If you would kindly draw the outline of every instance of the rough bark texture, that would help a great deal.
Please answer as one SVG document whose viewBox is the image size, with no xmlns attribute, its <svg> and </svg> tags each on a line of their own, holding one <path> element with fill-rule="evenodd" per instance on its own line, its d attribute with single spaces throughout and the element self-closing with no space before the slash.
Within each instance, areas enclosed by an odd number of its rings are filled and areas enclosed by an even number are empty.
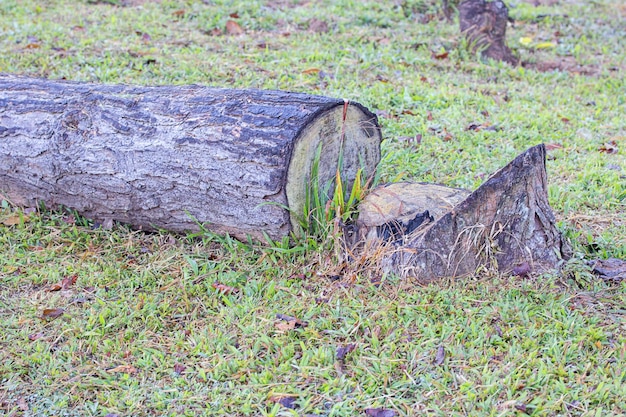
<svg viewBox="0 0 626 417">
<path fill-rule="evenodd" d="M 555 226 L 555 218 L 549 205 L 547 195 L 547 177 L 545 163 L 545 146 L 538 145 L 521 154 L 508 165 L 496 173 L 468 197 L 443 216 L 406 237 L 405 242 L 397 247 L 384 262 L 387 271 L 404 276 L 416 277 L 423 282 L 443 277 L 457 277 L 471 274 L 481 267 L 496 268 L 501 272 L 507 273 L 523 269 L 525 274 L 530 271 L 520 267 L 526 263 L 532 272 L 539 272 L 557 269 L 562 261 L 570 256 L 571 249 Z"/>
<path fill-rule="evenodd" d="M 504 2 L 498 0 L 489 2 L 484 0 L 464 0 L 459 5 L 460 30 L 466 37 L 471 46 L 474 51 L 480 50 L 483 57 L 506 62 L 513 65 L 517 64 L 518 60 L 506 45 L 506 28 L 508 20 L 508 10 Z"/>
<path fill-rule="evenodd" d="M 102 221 L 118 220 L 143 229 L 162 228 L 176 231 L 197 230 L 196 220 L 217 232 L 228 232 L 238 237 L 252 236 L 261 239 L 264 232 L 274 239 L 288 234 L 302 210 L 310 169 L 317 148 L 321 143 L 320 182 L 333 181 L 340 151 L 343 147 L 343 178 L 350 182 L 361 165 L 368 174 L 373 174 L 380 157 L 380 132 L 376 117 L 361 105 L 331 98 L 276 91 L 214 89 L 200 86 L 139 87 L 65 82 L 0 75 L 0 192 L 17 204 L 34 206 L 41 200 L 49 206 L 62 205 L 76 210 L 87 217 Z"/>
</svg>

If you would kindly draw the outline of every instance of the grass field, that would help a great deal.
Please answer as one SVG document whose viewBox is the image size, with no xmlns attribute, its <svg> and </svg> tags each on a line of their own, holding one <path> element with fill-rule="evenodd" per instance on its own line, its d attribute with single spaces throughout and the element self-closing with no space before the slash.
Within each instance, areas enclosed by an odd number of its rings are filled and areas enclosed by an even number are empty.
<svg viewBox="0 0 626 417">
<path fill-rule="evenodd" d="M 282 89 L 356 100 L 378 113 L 384 133 L 382 179 L 410 179 L 473 189 L 525 148 L 543 142 L 548 144 L 549 195 L 562 231 L 571 240 L 577 254 L 561 275 L 520 278 L 483 272 L 467 279 L 424 285 L 387 276 L 379 287 L 365 277 L 335 277 L 332 252 L 324 244 L 299 243 L 300 250 L 254 246 L 208 233 L 189 235 L 138 232 L 121 225 L 105 231 L 70 213 L 23 210 L 4 201 L 0 210 L 0 415 L 13 416 L 246 416 L 516 416 L 626 416 L 626 282 L 607 283 L 594 279 L 583 259 L 626 257 L 626 7 L 618 0 L 507 1 L 515 23 L 508 28 L 509 45 L 525 64 L 517 68 L 482 61 L 468 52 L 458 35 L 457 22 L 443 20 L 433 2 L 352 0 L 144 1 L 0 0 L 0 72 L 85 81 L 154 85 L 198 83 L 221 87 Z M 303 320 L 295 329 L 276 318 L 279 313 Z M 215 281 L 237 290 L 217 291 Z M 494 128 L 471 131 L 470 123 Z"/>
</svg>

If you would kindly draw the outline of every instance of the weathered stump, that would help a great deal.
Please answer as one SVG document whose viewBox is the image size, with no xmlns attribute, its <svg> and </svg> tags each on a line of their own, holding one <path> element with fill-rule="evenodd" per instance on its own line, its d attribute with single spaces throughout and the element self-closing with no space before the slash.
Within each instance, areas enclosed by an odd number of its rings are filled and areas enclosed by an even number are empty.
<svg viewBox="0 0 626 417">
<path fill-rule="evenodd" d="M 506 28 L 508 20 L 508 10 L 504 2 L 497 0 L 493 1 L 479 0 L 464 0 L 459 5 L 460 30 L 465 36 L 474 52 L 480 51 L 483 57 L 506 62 L 512 65 L 517 65 L 518 61 L 506 44 Z"/>
<path fill-rule="evenodd" d="M 368 175 L 373 174 L 380 157 L 381 135 L 376 116 L 359 104 L 331 98 L 276 91 L 218 89 L 199 86 L 140 87 L 78 83 L 0 75 L 0 193 L 18 205 L 33 206 L 42 201 L 49 206 L 61 205 L 76 210 L 86 217 L 102 221 L 116 220 L 144 229 L 160 228 L 177 231 L 198 229 L 197 221 L 214 231 L 243 238 L 247 236 L 280 238 L 289 234 L 302 214 L 312 165 L 317 149 L 321 146 L 319 177 L 322 184 L 333 180 L 341 153 L 341 177 L 350 184 L 361 166 Z"/>
<path fill-rule="evenodd" d="M 471 275 L 482 267 L 495 269 L 503 273 L 516 273 L 521 275 L 558 269 L 564 260 L 571 256 L 571 248 L 556 227 L 554 216 L 548 202 L 545 146 L 538 145 L 521 154 L 505 167 L 495 173 L 471 195 L 461 190 L 426 184 L 403 184 L 376 191 L 361 204 L 357 228 L 361 236 L 387 241 L 386 257 L 382 262 L 385 271 L 405 277 L 415 277 L 421 281 L 431 281 L 438 278 Z M 380 202 L 380 194 L 388 196 L 385 205 Z"/>
</svg>

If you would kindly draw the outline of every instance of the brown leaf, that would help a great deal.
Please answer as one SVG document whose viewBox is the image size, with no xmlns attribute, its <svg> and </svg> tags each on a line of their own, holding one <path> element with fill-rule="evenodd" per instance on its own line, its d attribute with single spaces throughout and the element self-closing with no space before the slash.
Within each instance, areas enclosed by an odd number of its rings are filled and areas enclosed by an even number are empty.
<svg viewBox="0 0 626 417">
<path fill-rule="evenodd" d="M 62 308 L 55 308 L 53 309 L 44 309 L 42 315 L 42 319 L 54 319 L 59 317 L 64 314 L 65 310 Z"/>
<path fill-rule="evenodd" d="M 614 154 L 618 153 L 618 146 L 616 141 L 612 140 L 604 144 L 600 147 L 597 149 L 601 152 L 603 152 L 609 154 Z"/>
<path fill-rule="evenodd" d="M 227 34 L 232 35 L 240 35 L 244 33 L 244 32 L 242 28 L 238 23 L 233 20 L 228 20 L 226 23 L 225 30 Z"/>
<path fill-rule="evenodd" d="M 174 366 L 174 372 L 178 375 L 179 375 L 183 374 L 186 369 L 186 366 L 179 363 L 176 363 Z"/>
<path fill-rule="evenodd" d="M 524 277 L 528 276 L 528 275 L 531 271 L 531 267 L 529 263 L 527 262 L 523 262 L 513 268 L 513 274 L 517 276 Z"/>
<path fill-rule="evenodd" d="M 343 361 L 348 353 L 352 352 L 356 348 L 356 344 L 354 343 L 350 343 L 350 344 L 342 346 L 336 349 L 336 359 L 340 361 Z"/>
<path fill-rule="evenodd" d="M 62 290 L 67 290 L 76 283 L 78 275 L 74 274 L 74 275 L 64 277 L 60 283 L 56 283 L 49 287 L 47 291 L 52 292 Z"/>
<path fill-rule="evenodd" d="M 321 70 L 318 68 L 310 68 L 302 71 L 303 74 L 316 74 L 320 72 Z"/>
<path fill-rule="evenodd" d="M 17 401 L 17 404 L 20 409 L 20 410 L 25 411 L 23 412 L 29 411 L 29 407 L 24 397 L 19 397 Z"/>
<path fill-rule="evenodd" d="M 44 335 L 44 333 L 40 332 L 36 333 L 33 333 L 28 335 L 29 342 L 30 341 L 34 341 L 39 339 L 43 337 Z"/>
<path fill-rule="evenodd" d="M 563 149 L 563 147 L 561 144 L 555 143 L 547 143 L 549 144 L 545 144 L 546 151 L 548 151 L 558 149 Z"/>
<path fill-rule="evenodd" d="M 427 119 L 428 121 L 432 121 L 433 119 L 432 113 L 429 111 L 427 111 Z"/>
<path fill-rule="evenodd" d="M 238 289 L 224 284 L 222 284 L 216 281 L 212 285 L 212 287 L 219 291 L 219 292 L 227 295 L 238 291 Z"/>
<path fill-rule="evenodd" d="M 134 366 L 130 365 L 119 365 L 119 366 L 112 368 L 106 370 L 107 373 L 121 373 L 132 374 L 130 375 L 137 373 L 137 369 Z"/>
<path fill-rule="evenodd" d="M 398 414 L 393 410 L 381 408 L 369 408 L 364 410 L 367 416 L 374 417 L 394 417 Z"/>
<path fill-rule="evenodd" d="M 234 19 L 236 19 L 240 17 L 238 14 L 238 12 L 234 12 L 232 13 L 228 16 Z"/>
<path fill-rule="evenodd" d="M 23 222 L 25 223 L 29 221 L 29 217 L 18 213 L 8 217 L 1 221 L 0 222 L 6 226 L 12 226 L 20 224 Z"/>
<path fill-rule="evenodd" d="M 309 31 L 316 33 L 324 33 L 328 32 L 329 28 L 328 24 L 325 21 L 314 18 L 311 18 L 308 23 L 308 27 Z"/>
<path fill-rule="evenodd" d="M 295 321 L 285 322 L 282 321 L 280 322 L 275 323 L 275 328 L 280 331 L 282 332 L 286 332 L 295 329 L 296 325 Z"/>
<path fill-rule="evenodd" d="M 36 49 L 40 48 L 41 45 L 38 43 L 30 43 L 25 46 L 25 49 Z"/>
<path fill-rule="evenodd" d="M 173 12 L 172 13 L 173 16 L 179 18 L 184 17 L 185 13 L 186 13 L 184 9 L 180 9 Z"/>
<path fill-rule="evenodd" d="M 445 349 L 443 345 L 440 345 L 438 348 L 434 362 L 434 364 L 439 366 L 443 364 L 445 360 Z"/>
<path fill-rule="evenodd" d="M 308 323 L 299 319 L 295 317 L 278 313 L 277 315 L 276 313 L 276 318 L 287 322 L 294 322 L 296 327 L 305 327 L 309 324 Z"/>
<path fill-rule="evenodd" d="M 298 407 L 295 403 L 297 399 L 297 396 L 293 395 L 276 395 L 269 398 L 269 402 L 277 403 L 284 407 L 290 409 L 294 409 Z"/>
<path fill-rule="evenodd" d="M 433 53 L 432 56 L 434 59 L 441 60 L 445 59 L 448 57 L 449 53 L 448 51 L 442 51 L 444 52 L 437 53 Z"/>
</svg>

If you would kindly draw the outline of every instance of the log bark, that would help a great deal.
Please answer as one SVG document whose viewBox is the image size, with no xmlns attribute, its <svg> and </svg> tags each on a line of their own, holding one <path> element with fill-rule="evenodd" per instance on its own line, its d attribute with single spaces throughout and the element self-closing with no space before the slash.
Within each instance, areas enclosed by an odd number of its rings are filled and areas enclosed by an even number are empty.
<svg viewBox="0 0 626 417">
<path fill-rule="evenodd" d="M 571 257 L 571 248 L 556 227 L 554 215 L 548 201 L 545 159 L 545 146 L 538 145 L 521 154 L 505 167 L 494 174 L 482 185 L 459 203 L 442 211 L 444 205 L 463 196 L 459 190 L 437 186 L 414 184 L 412 191 L 405 185 L 402 189 L 405 195 L 397 200 L 401 202 L 398 207 L 413 208 L 411 214 L 417 222 L 405 217 L 391 215 L 392 221 L 400 225 L 400 235 L 385 234 L 388 229 L 375 223 L 377 238 L 394 242 L 382 263 L 386 272 L 406 277 L 415 277 L 423 283 L 444 277 L 459 277 L 473 274 L 481 268 L 491 268 L 503 273 L 512 273 L 523 275 L 533 272 L 553 271 L 559 268 L 563 261 Z M 371 218 L 372 204 L 360 206 L 360 218 Z M 382 206 L 378 205 L 375 210 L 379 211 Z"/>
<path fill-rule="evenodd" d="M 198 230 L 198 222 L 219 233 L 227 232 L 237 237 L 263 239 L 264 233 L 275 239 L 288 235 L 294 228 L 303 209 L 312 164 L 317 148 L 321 146 L 320 183 L 330 182 L 335 176 L 339 155 L 343 154 L 342 177 L 350 184 L 359 168 L 372 175 L 379 160 L 381 135 L 376 116 L 359 104 L 331 98 L 277 91 L 219 89 L 193 85 L 150 87 L 88 84 L 0 75 L 0 193 L 16 204 L 33 206 L 42 201 L 48 206 L 65 206 L 98 221 L 120 221 L 142 229 L 162 228 L 175 231 Z"/>
<path fill-rule="evenodd" d="M 513 54 L 506 44 L 506 28 L 508 20 L 508 9 L 503 1 L 497 0 L 493 1 L 479 0 L 464 0 L 459 5 L 460 30 L 465 36 L 474 52 L 480 51 L 483 57 L 506 62 L 512 65 L 516 65 L 519 61 Z"/>
</svg>

